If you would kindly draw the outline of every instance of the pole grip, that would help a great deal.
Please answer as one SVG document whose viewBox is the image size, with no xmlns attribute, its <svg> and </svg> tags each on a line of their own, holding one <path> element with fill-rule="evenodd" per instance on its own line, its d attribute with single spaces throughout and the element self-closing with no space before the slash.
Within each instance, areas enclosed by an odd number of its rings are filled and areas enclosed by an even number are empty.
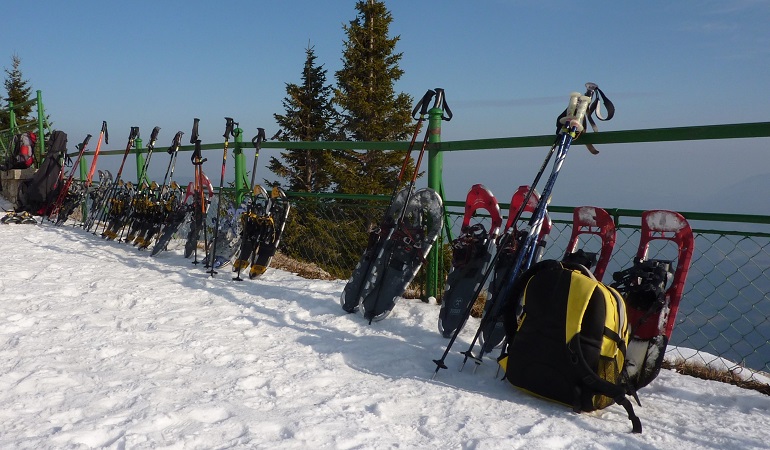
<svg viewBox="0 0 770 450">
<path fill-rule="evenodd" d="M 151 132 L 150 141 L 148 145 L 148 148 L 154 148 L 155 141 L 156 141 L 161 127 L 155 126 Z"/>
<path fill-rule="evenodd" d="M 253 137 L 251 141 L 255 148 L 259 149 L 262 142 L 266 140 L 266 136 L 264 128 L 258 128 L 258 134 Z"/>
<path fill-rule="evenodd" d="M 140 133 L 139 132 L 139 127 L 135 126 L 133 126 L 132 125 L 130 133 L 129 140 L 133 145 L 134 140 L 139 137 Z"/>
<path fill-rule="evenodd" d="M 572 92 L 569 99 L 568 106 L 563 115 L 559 119 L 559 124 L 563 125 L 571 121 L 575 117 L 577 109 L 578 100 L 582 95 L 578 92 Z"/>
<path fill-rule="evenodd" d="M 446 101 L 445 94 L 445 90 L 442 88 L 435 88 L 436 96 L 435 102 L 433 107 L 442 109 L 442 115 L 441 119 L 447 121 L 451 121 L 453 114 Z"/>
<path fill-rule="evenodd" d="M 577 131 L 582 132 L 584 129 L 583 123 L 584 123 L 587 110 L 591 100 L 591 97 L 583 95 L 578 98 L 574 117 L 570 122 L 570 127 L 574 127 Z"/>
<path fill-rule="evenodd" d="M 172 143 L 168 150 L 168 153 L 171 154 L 175 153 L 181 145 L 181 140 L 183 133 L 182 131 L 178 131 L 175 135 L 172 141 Z"/>
<path fill-rule="evenodd" d="M 234 129 L 238 124 L 234 122 L 233 118 L 227 117 L 225 117 L 226 123 L 226 127 L 225 132 L 223 136 L 227 140 L 230 136 L 234 136 Z"/>
<path fill-rule="evenodd" d="M 92 136 L 91 134 L 87 134 L 87 135 L 83 141 L 78 147 L 79 150 L 85 149 L 87 145 Z"/>
<path fill-rule="evenodd" d="M 433 90 L 429 89 L 418 103 L 413 109 L 412 114 L 413 119 L 417 120 L 421 120 L 427 113 L 430 106 L 430 102 L 433 97 L 437 93 Z M 419 111 L 419 117 L 417 116 Z"/>
<path fill-rule="evenodd" d="M 195 142 L 199 140 L 198 128 L 200 119 L 198 118 L 194 118 L 194 122 L 191 135 L 190 142 L 191 144 L 195 144 Z"/>
<path fill-rule="evenodd" d="M 104 136 L 104 140 L 105 144 L 109 144 L 108 132 L 107 123 L 106 121 L 103 121 L 101 132 Z"/>
<path fill-rule="evenodd" d="M 198 127 L 200 119 L 196 118 L 195 117 L 192 132 L 191 141 L 195 146 L 193 153 L 191 156 L 191 160 L 194 165 L 198 165 L 202 164 L 201 143 L 198 133 Z"/>
</svg>

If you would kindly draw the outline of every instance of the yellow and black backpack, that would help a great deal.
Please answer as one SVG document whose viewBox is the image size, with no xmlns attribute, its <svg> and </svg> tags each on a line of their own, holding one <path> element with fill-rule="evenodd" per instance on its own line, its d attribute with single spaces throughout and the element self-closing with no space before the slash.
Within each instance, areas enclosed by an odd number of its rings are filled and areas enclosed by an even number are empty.
<svg viewBox="0 0 770 450">
<path fill-rule="evenodd" d="M 547 260 L 538 263 L 521 275 L 514 285 L 507 303 L 509 307 L 503 312 L 507 338 L 507 346 L 500 359 L 507 380 L 515 386 L 535 395 L 570 406 L 577 412 L 588 412 L 605 408 L 617 402 L 626 409 L 635 433 L 641 433 L 641 423 L 626 395 L 632 395 L 638 403 L 634 388 L 628 382 L 625 370 L 625 357 L 629 334 L 624 301 L 616 290 L 596 280 L 588 269 L 579 264 Z"/>
</svg>

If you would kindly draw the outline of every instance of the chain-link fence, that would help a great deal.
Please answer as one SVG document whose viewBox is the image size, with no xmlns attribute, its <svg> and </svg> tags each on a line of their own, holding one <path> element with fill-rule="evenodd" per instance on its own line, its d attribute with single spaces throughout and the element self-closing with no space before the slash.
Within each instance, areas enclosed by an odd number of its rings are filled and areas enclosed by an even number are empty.
<svg viewBox="0 0 770 450">
<path fill-rule="evenodd" d="M 694 354 L 682 350 L 681 355 L 695 364 L 711 365 L 718 362 L 736 373 L 748 367 L 754 371 L 770 372 L 770 253 L 770 218 L 761 216 L 751 217 L 684 213 L 695 232 L 695 250 L 670 345 L 678 348 L 695 350 Z M 292 196 L 293 210 L 286 230 L 282 252 L 291 257 L 319 266 L 332 278 L 344 279 L 349 276 L 366 246 L 369 228 L 377 223 L 389 199 L 385 198 L 361 200 Z M 610 283 L 614 272 L 631 266 L 640 239 L 641 211 L 608 210 L 617 220 L 617 237 L 612 258 L 603 281 Z M 543 258 L 561 259 L 571 233 L 572 207 L 550 207 L 550 216 L 554 223 Z M 447 202 L 447 229 L 440 244 L 445 254 L 440 272 L 442 280 L 448 270 L 450 252 L 447 243 L 459 234 L 463 211 L 459 202 Z M 676 256 L 675 244 L 665 241 L 652 241 L 649 258 L 674 260 Z M 588 251 L 598 251 L 600 244 L 598 237 L 587 235 L 580 245 Z M 417 295 L 425 295 L 422 276 L 418 275 L 415 285 Z M 488 220 L 482 216 L 473 219 L 489 226 Z M 731 217 L 739 218 L 741 222 L 731 222 Z"/>
</svg>

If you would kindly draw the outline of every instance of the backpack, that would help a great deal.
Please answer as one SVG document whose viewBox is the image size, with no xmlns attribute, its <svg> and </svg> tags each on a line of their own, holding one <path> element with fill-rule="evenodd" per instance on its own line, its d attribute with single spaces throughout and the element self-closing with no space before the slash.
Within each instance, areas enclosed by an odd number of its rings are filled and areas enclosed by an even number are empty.
<svg viewBox="0 0 770 450">
<path fill-rule="evenodd" d="M 625 373 L 625 361 L 629 332 L 624 300 L 616 290 L 596 280 L 591 272 L 580 264 L 547 260 L 538 263 L 522 274 L 514 285 L 508 306 L 503 313 L 508 345 L 500 359 L 500 364 L 505 370 L 505 378 L 513 385 L 537 396 L 552 400 L 572 407 L 575 412 L 592 412 L 617 403 L 626 409 L 635 433 L 641 433 L 641 423 L 626 395 L 630 394 L 639 402 L 633 386 L 628 383 Z"/>
<path fill-rule="evenodd" d="M 18 212 L 27 211 L 33 214 L 45 215 L 56 198 L 61 187 L 62 169 L 62 161 L 66 156 L 67 134 L 61 131 L 52 131 L 47 144 L 47 154 L 40 166 L 30 179 L 24 181 L 20 184 L 14 209 Z"/>
<path fill-rule="evenodd" d="M 10 150 L 7 163 L 3 166 L 5 170 L 18 169 L 25 169 L 30 167 L 34 162 L 34 150 L 37 140 L 37 136 L 32 132 L 26 132 L 24 133 L 14 135 L 9 146 Z"/>
</svg>

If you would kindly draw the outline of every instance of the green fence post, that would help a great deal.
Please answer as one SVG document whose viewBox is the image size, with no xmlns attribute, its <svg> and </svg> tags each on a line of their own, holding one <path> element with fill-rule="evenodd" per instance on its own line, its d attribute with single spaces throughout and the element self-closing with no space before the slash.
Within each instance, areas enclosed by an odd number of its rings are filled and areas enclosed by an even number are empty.
<svg viewBox="0 0 770 450">
<path fill-rule="evenodd" d="M 137 137 L 134 142 L 135 144 L 136 153 L 135 157 L 136 161 L 137 186 L 141 185 L 143 180 L 149 182 L 146 178 L 146 174 L 143 172 L 145 159 L 142 153 L 142 139 Z"/>
<path fill-rule="evenodd" d="M 45 121 L 44 109 L 42 101 L 42 94 L 41 90 L 37 90 L 36 93 L 37 117 L 38 127 L 37 152 L 37 158 L 35 158 L 38 168 L 42 161 L 42 157 L 44 153 L 44 140 L 45 142 L 44 133 L 44 119 Z"/>
<path fill-rule="evenodd" d="M 235 128 L 233 131 L 234 137 L 234 147 L 233 154 L 235 169 L 235 173 L 236 205 L 240 204 L 247 189 L 245 179 L 246 181 L 245 164 L 245 158 L 243 152 L 242 138 L 243 130 L 239 128 Z"/>
<path fill-rule="evenodd" d="M 442 263 L 443 245 L 442 233 L 439 235 L 428 257 L 426 288 L 426 293 L 427 297 L 439 298 L 443 282 L 440 279 L 440 275 Z M 437 192 L 441 192 L 443 165 L 443 154 L 438 150 L 434 148 L 430 148 L 428 152 L 428 187 L 433 189 Z M 437 144 L 441 142 L 441 128 L 443 113 L 444 112 L 442 108 L 435 107 L 429 110 L 429 144 Z"/>
</svg>

